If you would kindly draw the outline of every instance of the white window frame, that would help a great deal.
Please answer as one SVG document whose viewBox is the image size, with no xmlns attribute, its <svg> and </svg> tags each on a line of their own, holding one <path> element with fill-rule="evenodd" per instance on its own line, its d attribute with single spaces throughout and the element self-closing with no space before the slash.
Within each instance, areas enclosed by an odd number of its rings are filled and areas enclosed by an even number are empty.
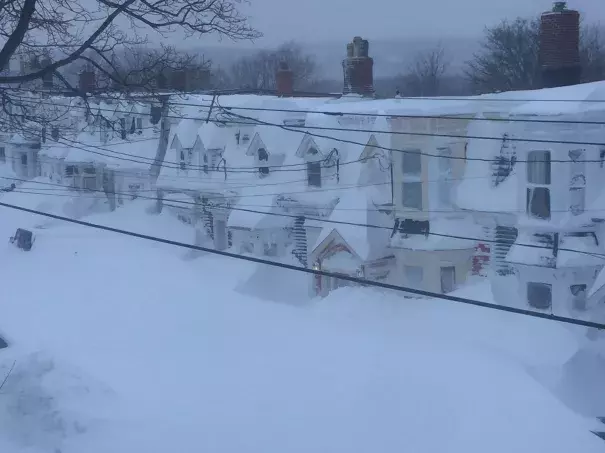
<svg viewBox="0 0 605 453">
<path fill-rule="evenodd" d="M 552 179 L 552 154 L 550 150 L 533 150 L 528 152 L 527 157 L 527 169 L 526 180 L 527 184 L 526 203 L 526 214 L 531 217 L 546 220 L 550 219 L 552 215 L 552 200 L 550 186 Z M 548 198 L 547 212 L 547 216 L 540 216 L 533 209 L 536 189 L 546 190 Z"/>
</svg>

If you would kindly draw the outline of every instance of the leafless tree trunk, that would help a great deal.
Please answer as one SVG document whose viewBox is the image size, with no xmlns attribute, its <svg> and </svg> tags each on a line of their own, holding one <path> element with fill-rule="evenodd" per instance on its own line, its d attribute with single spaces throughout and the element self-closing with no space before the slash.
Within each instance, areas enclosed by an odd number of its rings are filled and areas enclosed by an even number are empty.
<svg viewBox="0 0 605 453">
<path fill-rule="evenodd" d="M 293 72 L 295 89 L 304 89 L 310 84 L 316 72 L 317 66 L 313 56 L 304 53 L 302 46 L 293 41 L 281 45 L 275 50 L 262 50 L 251 56 L 241 58 L 232 66 L 230 75 L 231 83 L 234 88 L 242 88 L 264 90 L 275 90 L 276 82 L 275 77 L 280 61 L 285 61 Z"/>
<path fill-rule="evenodd" d="M 440 95 L 443 78 L 447 71 L 449 66 L 449 61 L 447 60 L 445 50 L 440 43 L 434 48 L 418 54 L 406 73 L 402 76 L 403 87 L 402 85 L 403 94 L 410 96 L 436 96 Z"/>
</svg>

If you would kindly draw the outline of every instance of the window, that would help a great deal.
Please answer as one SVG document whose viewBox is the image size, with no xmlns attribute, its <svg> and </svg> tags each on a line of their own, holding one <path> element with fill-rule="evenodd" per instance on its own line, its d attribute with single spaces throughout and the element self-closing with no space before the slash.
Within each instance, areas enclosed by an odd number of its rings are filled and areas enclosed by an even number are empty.
<svg viewBox="0 0 605 453">
<path fill-rule="evenodd" d="M 268 162 L 269 157 L 267 152 L 264 148 L 260 148 L 258 151 L 258 158 L 259 162 Z M 265 176 L 269 174 L 269 167 L 265 165 L 266 166 L 260 166 L 259 168 L 259 172 L 261 176 L 261 177 Z"/>
<path fill-rule="evenodd" d="M 266 256 L 270 256 L 272 257 L 277 256 L 278 252 L 278 248 L 277 243 L 274 242 L 270 243 L 265 242 L 264 245 L 264 255 Z"/>
<path fill-rule="evenodd" d="M 27 154 L 23 153 L 21 155 L 21 163 L 24 167 L 25 166 L 28 164 Z"/>
<path fill-rule="evenodd" d="M 550 219 L 551 215 L 550 190 L 545 187 L 528 187 L 526 195 L 526 211 L 530 216 L 541 219 Z"/>
<path fill-rule="evenodd" d="M 532 151 L 528 153 L 527 172 L 527 183 L 549 185 L 551 182 L 551 164 L 550 151 Z"/>
<path fill-rule="evenodd" d="M 0 147 L 0 162 L 6 162 L 6 158 L 5 147 Z"/>
<path fill-rule="evenodd" d="M 441 293 L 448 293 L 454 291 L 456 284 L 456 275 L 454 266 L 445 266 L 440 268 L 441 286 Z"/>
<path fill-rule="evenodd" d="M 136 125 L 137 129 L 141 132 L 143 127 L 143 123 L 142 118 L 138 117 L 140 118 L 136 118 Z"/>
<path fill-rule="evenodd" d="M 410 175 L 421 175 L 421 155 L 420 150 L 406 150 L 402 152 L 402 170 L 403 174 Z"/>
<path fill-rule="evenodd" d="M 120 124 L 121 138 L 122 140 L 126 139 L 126 119 L 124 118 L 120 118 Z"/>
<path fill-rule="evenodd" d="M 573 215 L 578 215 L 583 213 L 585 209 L 585 187 L 573 187 L 569 189 L 570 200 L 569 209 Z"/>
<path fill-rule="evenodd" d="M 543 283 L 529 282 L 527 285 L 527 296 L 528 304 L 532 307 L 538 309 L 547 309 L 551 307 L 552 303 L 552 285 Z"/>
<path fill-rule="evenodd" d="M 307 169 L 308 185 L 312 187 L 321 187 L 321 162 L 307 162 Z"/>
<path fill-rule="evenodd" d="M 404 272 L 406 283 L 412 287 L 420 288 L 423 282 L 423 268 L 418 266 L 404 266 Z"/>
<path fill-rule="evenodd" d="M 181 150 L 180 153 L 180 168 L 181 170 L 185 170 L 186 168 L 185 155 L 183 150 Z"/>
<path fill-rule="evenodd" d="M 242 143 L 245 144 L 249 143 L 250 139 L 249 134 L 244 134 L 242 138 Z"/>
<path fill-rule="evenodd" d="M 422 182 L 402 182 L 402 205 L 407 208 L 410 208 L 419 210 L 423 210 L 422 193 Z"/>
<path fill-rule="evenodd" d="M 132 119 L 129 132 L 130 134 L 134 134 L 136 130 L 135 120 L 133 117 Z"/>
<path fill-rule="evenodd" d="M 208 157 L 205 153 L 203 156 L 203 171 L 206 175 L 207 174 L 209 173 L 208 158 Z"/>
<path fill-rule="evenodd" d="M 588 286 L 584 284 L 580 284 L 576 285 L 570 285 L 570 291 L 572 295 L 572 308 L 575 310 L 582 311 L 586 310 L 587 295 L 586 291 Z"/>
<path fill-rule="evenodd" d="M 56 141 L 58 140 L 60 135 L 58 127 L 54 126 L 51 131 L 51 138 Z"/>
</svg>

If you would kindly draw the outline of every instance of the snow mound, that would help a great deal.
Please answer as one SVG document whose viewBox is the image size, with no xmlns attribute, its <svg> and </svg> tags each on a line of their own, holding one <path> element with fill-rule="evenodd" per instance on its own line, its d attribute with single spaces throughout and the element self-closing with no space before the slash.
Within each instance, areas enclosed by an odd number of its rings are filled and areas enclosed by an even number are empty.
<svg viewBox="0 0 605 453">
<path fill-rule="evenodd" d="M 0 357 L 0 383 L 6 379 L 5 383 L 0 392 L 0 437 L 21 448 L 37 448 L 49 451 L 58 450 L 64 441 L 72 437 L 82 435 L 94 427 L 99 413 L 100 403 L 113 395 L 109 389 L 84 377 L 82 373 L 53 358 L 48 352 L 40 351 L 23 354 L 3 353 Z M 95 417 L 87 414 L 94 407 Z"/>
</svg>

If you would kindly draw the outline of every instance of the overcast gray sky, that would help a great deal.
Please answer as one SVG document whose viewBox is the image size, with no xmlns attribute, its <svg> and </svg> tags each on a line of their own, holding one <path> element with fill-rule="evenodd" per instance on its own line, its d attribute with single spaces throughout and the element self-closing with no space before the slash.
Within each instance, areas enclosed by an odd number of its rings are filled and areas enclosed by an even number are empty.
<svg viewBox="0 0 605 453">
<path fill-rule="evenodd" d="M 241 9 L 251 16 L 251 23 L 266 35 L 258 44 L 269 46 L 291 39 L 305 42 L 330 41 L 347 41 L 357 34 L 369 39 L 425 37 L 478 36 L 486 25 L 495 23 L 504 18 L 536 15 L 552 7 L 553 2 L 549 0 L 418 0 L 290 0 L 250 0 L 250 4 Z M 586 20 L 605 22 L 605 0 L 577 0 L 568 2 L 568 7 L 580 10 Z"/>
</svg>

